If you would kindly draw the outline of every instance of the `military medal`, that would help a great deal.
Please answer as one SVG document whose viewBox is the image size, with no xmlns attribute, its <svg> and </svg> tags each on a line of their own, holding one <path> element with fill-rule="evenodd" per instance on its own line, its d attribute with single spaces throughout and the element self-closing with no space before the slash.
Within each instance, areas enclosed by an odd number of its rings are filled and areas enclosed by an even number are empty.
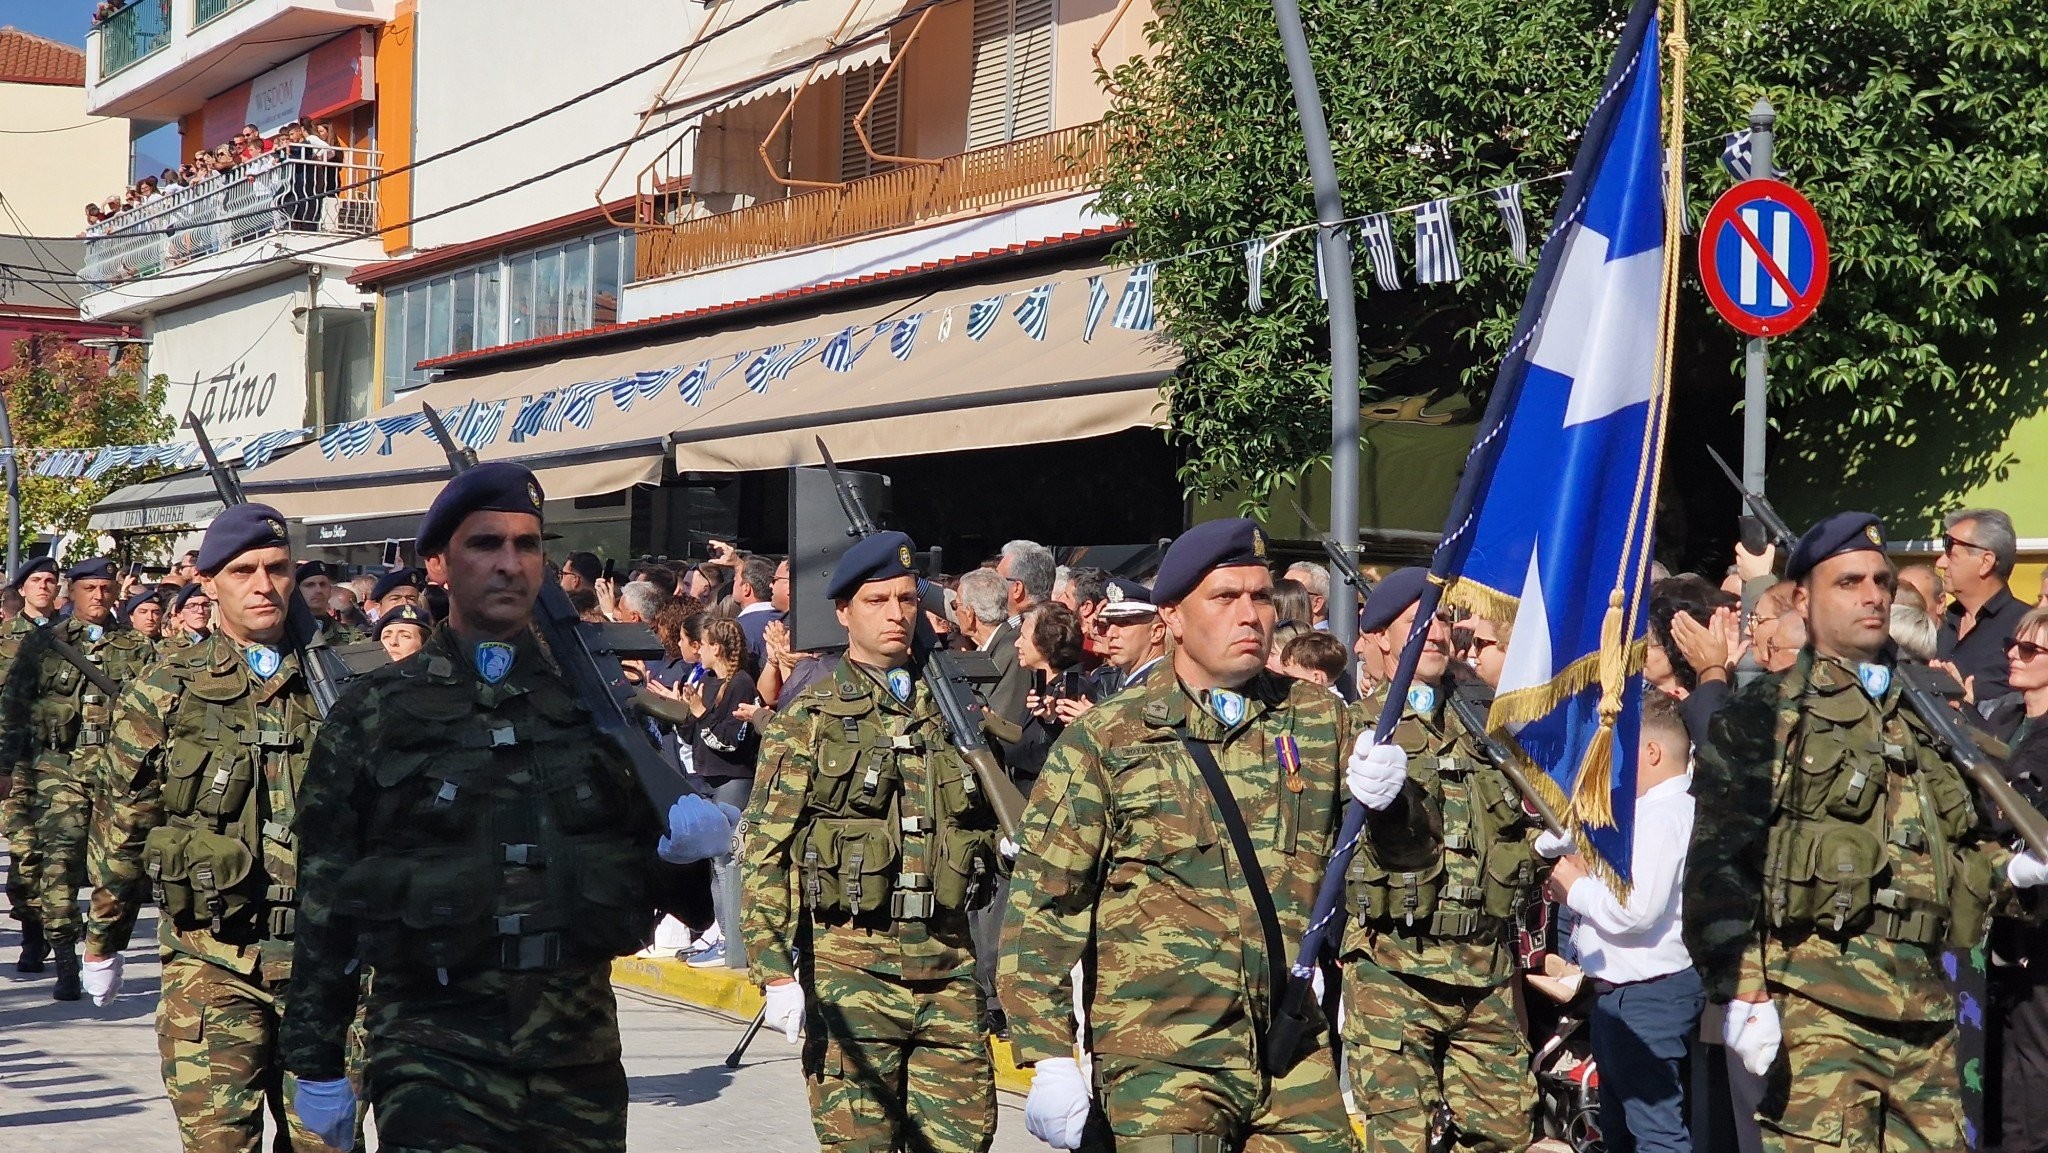
<svg viewBox="0 0 2048 1153">
<path fill-rule="evenodd" d="M 479 673 L 487 683 L 495 685 L 503 681 L 513 666 L 517 652 L 513 645 L 498 640 L 479 643 L 475 652 L 475 663 Z"/>
<path fill-rule="evenodd" d="M 899 702 L 907 702 L 911 695 L 913 685 L 910 673 L 904 668 L 892 668 L 885 672 L 885 681 L 889 689 Z"/>
<path fill-rule="evenodd" d="M 1861 662 L 1857 667 L 1858 678 L 1865 691 L 1874 699 L 1882 699 L 1890 687 L 1892 676 L 1892 669 L 1887 665 L 1869 662 Z"/>
<path fill-rule="evenodd" d="M 1409 710 L 1421 716 L 1433 716 L 1436 710 L 1437 696 L 1435 687 L 1425 684 L 1411 684 L 1406 693 L 1406 704 Z"/>
<path fill-rule="evenodd" d="M 1247 706 L 1245 696 L 1233 691 L 1221 689 L 1210 689 L 1207 695 L 1208 706 L 1215 717 L 1226 728 L 1233 728 L 1244 719 Z"/>
<path fill-rule="evenodd" d="M 1306 783 L 1300 772 L 1301 761 L 1297 742 L 1291 735 L 1283 734 L 1275 739 L 1275 747 L 1279 762 L 1285 773 L 1284 784 L 1289 791 L 1299 794 L 1305 790 Z"/>
<path fill-rule="evenodd" d="M 253 645 L 245 649 L 245 659 L 249 668 L 259 679 L 266 680 L 275 675 L 281 666 L 282 654 L 278 649 L 265 645 Z"/>
</svg>

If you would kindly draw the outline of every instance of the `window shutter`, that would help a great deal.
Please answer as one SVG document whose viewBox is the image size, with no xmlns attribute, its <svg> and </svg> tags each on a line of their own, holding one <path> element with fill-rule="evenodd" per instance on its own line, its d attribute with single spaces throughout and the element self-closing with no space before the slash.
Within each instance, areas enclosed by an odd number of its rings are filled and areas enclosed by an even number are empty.
<svg viewBox="0 0 2048 1153">
<path fill-rule="evenodd" d="M 1012 67 L 1011 95 L 1012 121 L 1008 139 L 1015 139 L 1050 132 L 1053 127 L 1053 85 L 1055 0 L 1015 0 L 1015 23 L 1011 39 Z"/>
<path fill-rule="evenodd" d="M 1014 0 L 975 0 L 972 40 L 973 66 L 970 90 L 967 149 L 973 150 L 1008 140 L 1009 120 L 1009 53 Z"/>
<path fill-rule="evenodd" d="M 1053 55 L 1057 0 L 976 0 L 973 33 L 973 70 L 971 82 L 967 149 L 971 150 L 1050 131 L 1053 126 Z"/>
<path fill-rule="evenodd" d="M 842 76 L 842 136 L 839 180 L 845 181 L 858 179 L 895 166 L 874 161 L 862 147 L 853 123 L 887 66 L 875 65 Z M 892 76 L 869 113 L 866 123 L 870 143 L 876 152 L 892 155 L 898 152 L 900 112 L 900 79 Z"/>
</svg>

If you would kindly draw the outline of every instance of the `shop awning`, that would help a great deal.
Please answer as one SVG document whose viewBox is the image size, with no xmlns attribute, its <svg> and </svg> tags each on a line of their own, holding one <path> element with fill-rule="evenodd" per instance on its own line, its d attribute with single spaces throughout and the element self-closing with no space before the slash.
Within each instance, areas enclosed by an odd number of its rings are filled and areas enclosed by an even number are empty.
<svg viewBox="0 0 2048 1153">
<path fill-rule="evenodd" d="M 664 453 L 673 450 L 677 471 L 736 472 L 817 463 L 816 437 L 823 435 L 839 460 L 855 460 L 993 448 L 1094 437 L 1162 423 L 1166 412 L 1159 386 L 1178 365 L 1178 350 L 1160 334 L 1113 326 L 1125 274 L 1073 258 L 933 291 L 915 287 L 933 278 L 908 279 L 898 291 L 839 306 L 822 303 L 749 325 L 740 313 L 722 330 L 626 350 L 561 358 L 465 379 L 437 382 L 407 394 L 372 420 L 418 412 L 423 402 L 444 413 L 504 400 L 501 431 L 479 454 L 485 459 L 513 459 L 535 468 L 550 499 L 597 495 L 660 480 Z M 448 475 L 445 455 L 423 432 L 406 432 L 352 456 L 329 459 L 313 444 L 248 475 L 245 487 L 295 518 L 372 516 L 422 511 Z M 583 428 L 568 420 L 514 444 L 511 431 L 526 400 L 574 385 L 669 373 L 659 394 L 634 397 L 621 409 L 609 391 L 597 397 Z M 751 390 L 743 380 L 762 349 L 798 350 L 815 341 L 784 377 Z M 692 407 L 680 393 L 681 369 L 701 364 L 718 379 Z M 1035 339 L 1017 313 L 1046 284 L 1044 339 Z M 849 330 L 855 361 L 841 373 L 821 359 L 835 336 Z M 1109 296 L 1090 340 L 1084 338 L 1092 277 L 1100 276 Z M 891 349 L 896 322 L 920 316 L 915 339 L 900 360 Z M 971 332 L 975 305 L 1001 299 L 980 341 Z"/>
<path fill-rule="evenodd" d="M 809 74 L 816 80 L 889 60 L 892 37 L 875 31 L 901 13 L 907 0 L 727 0 L 708 9 L 709 14 L 699 35 L 712 37 L 685 57 L 681 70 L 663 98 L 663 107 L 691 115 L 717 107 L 795 90 Z M 833 51 L 836 44 L 846 47 L 821 61 L 812 75 L 810 60 Z"/>
<path fill-rule="evenodd" d="M 88 518 L 88 529 L 99 532 L 160 531 L 205 526 L 224 509 L 212 482 L 203 470 L 193 470 L 125 487 L 114 492 L 93 507 Z"/>
</svg>

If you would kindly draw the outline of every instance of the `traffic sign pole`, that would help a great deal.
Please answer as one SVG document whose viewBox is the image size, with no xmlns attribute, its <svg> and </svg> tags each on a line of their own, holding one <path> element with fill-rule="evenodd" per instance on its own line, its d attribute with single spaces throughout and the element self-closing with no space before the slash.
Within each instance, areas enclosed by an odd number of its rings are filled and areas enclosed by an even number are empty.
<svg viewBox="0 0 2048 1153">
<path fill-rule="evenodd" d="M 1751 493 L 1765 494 L 1767 417 L 1767 337 L 1753 335 L 1747 343 L 1745 358 L 1745 393 L 1742 468 L 1744 484 Z M 1751 177 L 1775 179 L 1773 163 L 1773 130 L 1775 111 L 1766 99 L 1759 98 L 1750 116 Z"/>
</svg>

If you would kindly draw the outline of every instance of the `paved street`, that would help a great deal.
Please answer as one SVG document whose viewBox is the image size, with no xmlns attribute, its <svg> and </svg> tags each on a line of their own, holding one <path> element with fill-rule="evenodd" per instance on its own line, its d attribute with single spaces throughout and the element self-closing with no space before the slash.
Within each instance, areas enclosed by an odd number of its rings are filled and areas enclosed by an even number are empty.
<svg viewBox="0 0 2048 1153">
<path fill-rule="evenodd" d="M 122 1153 L 171 1153 L 180 1147 L 159 1078 L 152 1023 L 159 969 L 152 949 L 130 950 L 125 988 L 115 1005 L 97 1011 L 87 1002 L 61 1005 L 48 999 L 50 977 L 16 977 L 12 965 L 20 938 L 9 920 L 0 936 L 0 1103 L 0 1148 L 10 1153 L 65 1153 L 84 1148 L 117 1149 Z M 621 1008 L 631 1093 L 630 1146 L 633 1150 L 747 1150 L 751 1153 L 807 1153 L 816 1149 L 792 1046 L 764 1032 L 742 1070 L 728 1071 L 722 1063 L 743 1027 L 723 1017 L 621 994 Z M 1019 1100 L 1005 1098 L 996 1150 L 1017 1153 L 1044 1149 L 1024 1131 Z M 153 940 L 154 924 L 146 919 L 135 940 Z"/>
</svg>

